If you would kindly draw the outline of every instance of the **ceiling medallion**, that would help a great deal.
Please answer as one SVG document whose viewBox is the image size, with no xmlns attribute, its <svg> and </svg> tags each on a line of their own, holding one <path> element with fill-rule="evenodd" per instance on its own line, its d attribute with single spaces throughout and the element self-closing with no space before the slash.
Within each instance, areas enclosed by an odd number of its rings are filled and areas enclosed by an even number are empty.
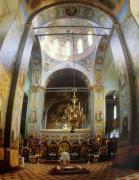
<svg viewBox="0 0 139 180">
<path fill-rule="evenodd" d="M 83 13 L 86 18 L 92 18 L 93 14 L 92 10 L 91 10 L 88 8 L 86 8 Z"/>
<path fill-rule="evenodd" d="M 107 46 L 106 44 L 102 44 L 99 46 L 99 50 L 102 51 L 106 50 Z"/>
<path fill-rule="evenodd" d="M 97 65 L 98 64 L 102 64 L 103 62 L 103 58 L 102 57 L 98 57 L 96 60 Z"/>
<path fill-rule="evenodd" d="M 77 14 L 77 10 L 74 6 L 71 6 L 67 7 L 65 11 L 68 16 L 75 16 Z"/>
</svg>

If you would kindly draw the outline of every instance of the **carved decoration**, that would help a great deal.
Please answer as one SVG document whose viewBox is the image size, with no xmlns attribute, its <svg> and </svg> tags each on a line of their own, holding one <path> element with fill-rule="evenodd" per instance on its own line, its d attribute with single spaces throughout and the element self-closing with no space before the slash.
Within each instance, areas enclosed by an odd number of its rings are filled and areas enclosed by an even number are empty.
<svg viewBox="0 0 139 180">
<path fill-rule="evenodd" d="M 75 16 L 77 14 L 77 10 L 74 6 L 71 6 L 67 7 L 65 11 L 68 16 Z"/>
</svg>

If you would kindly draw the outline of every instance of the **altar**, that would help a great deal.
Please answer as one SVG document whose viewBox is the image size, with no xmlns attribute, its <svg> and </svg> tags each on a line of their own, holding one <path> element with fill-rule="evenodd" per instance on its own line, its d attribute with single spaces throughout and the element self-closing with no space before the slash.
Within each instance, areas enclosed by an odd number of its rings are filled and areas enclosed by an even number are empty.
<svg viewBox="0 0 139 180">
<path fill-rule="evenodd" d="M 75 141 L 79 143 L 80 145 L 84 140 L 88 140 L 88 139 L 90 136 L 90 130 L 88 129 L 76 129 L 74 133 L 71 133 L 70 130 L 58 129 L 41 129 L 40 131 L 40 135 L 42 139 L 47 140 L 48 144 L 49 143 L 53 141 L 59 142 L 63 140 L 67 140 L 71 143 L 75 142 Z"/>
</svg>

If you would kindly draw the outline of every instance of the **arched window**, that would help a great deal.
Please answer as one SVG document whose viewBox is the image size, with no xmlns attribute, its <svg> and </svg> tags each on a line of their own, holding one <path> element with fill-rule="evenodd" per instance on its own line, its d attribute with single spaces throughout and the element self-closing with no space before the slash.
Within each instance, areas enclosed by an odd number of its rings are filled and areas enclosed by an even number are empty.
<svg viewBox="0 0 139 180">
<path fill-rule="evenodd" d="M 71 54 L 71 52 L 70 41 L 66 41 L 66 56 L 70 56 Z"/>
<path fill-rule="evenodd" d="M 78 53 L 79 54 L 83 52 L 83 44 L 82 39 L 78 39 L 77 43 L 77 47 Z"/>
<path fill-rule="evenodd" d="M 58 39 L 55 39 L 54 42 L 54 47 L 53 51 L 56 53 L 54 54 L 58 53 L 58 49 L 59 45 Z"/>
<path fill-rule="evenodd" d="M 93 43 L 93 36 L 90 34 L 92 34 L 92 30 L 91 32 L 89 29 L 87 37 L 88 39 L 88 44 L 90 47 Z"/>
<path fill-rule="evenodd" d="M 114 119 L 117 119 L 117 107 L 118 106 L 114 105 L 113 114 Z"/>
</svg>

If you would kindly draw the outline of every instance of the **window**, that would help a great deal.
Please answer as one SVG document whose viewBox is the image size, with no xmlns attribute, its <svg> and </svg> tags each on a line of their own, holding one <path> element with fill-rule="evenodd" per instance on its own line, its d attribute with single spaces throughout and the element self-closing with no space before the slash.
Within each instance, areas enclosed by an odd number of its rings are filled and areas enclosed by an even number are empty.
<svg viewBox="0 0 139 180">
<path fill-rule="evenodd" d="M 70 56 L 71 52 L 70 41 L 66 41 L 66 56 Z"/>
<path fill-rule="evenodd" d="M 79 54 L 83 52 L 83 46 L 82 39 L 78 39 L 77 44 L 78 54 Z"/>
<path fill-rule="evenodd" d="M 88 35 L 87 36 L 88 40 L 88 44 L 90 47 L 93 43 L 93 38 L 91 34 L 92 34 L 92 31 L 88 31 Z"/>
<path fill-rule="evenodd" d="M 114 105 L 113 116 L 114 114 L 114 119 L 118 118 L 117 117 L 117 107 L 118 106 Z"/>
</svg>

